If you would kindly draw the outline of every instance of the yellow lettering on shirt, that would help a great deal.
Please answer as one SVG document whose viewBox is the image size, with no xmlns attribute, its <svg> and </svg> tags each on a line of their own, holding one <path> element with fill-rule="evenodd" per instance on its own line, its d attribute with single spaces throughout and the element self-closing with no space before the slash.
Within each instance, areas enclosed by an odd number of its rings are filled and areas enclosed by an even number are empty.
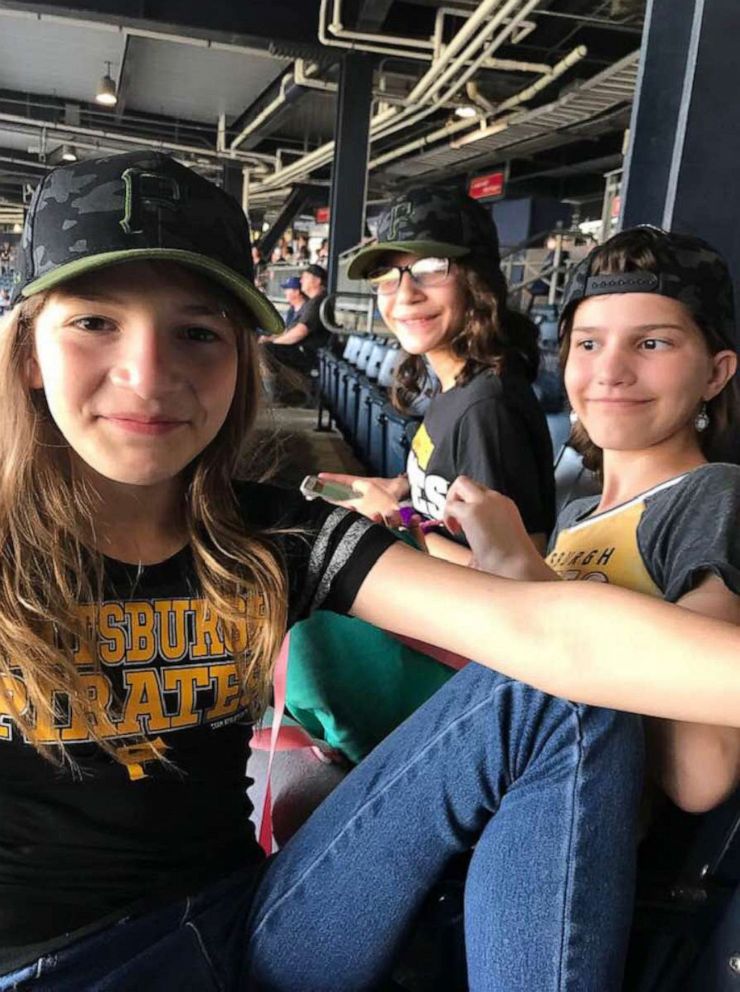
<svg viewBox="0 0 740 992">
<path fill-rule="evenodd" d="M 210 722 L 232 714 L 238 711 L 242 704 L 242 694 L 235 664 L 233 662 L 210 666 L 210 678 L 215 684 L 215 700 L 213 705 L 205 714 L 206 721 Z"/>
<path fill-rule="evenodd" d="M 74 650 L 74 659 L 76 664 L 80 666 L 85 666 L 92 665 L 94 661 L 93 655 L 90 650 L 90 643 L 94 635 L 96 619 L 96 608 L 95 604 L 85 604 L 79 606 L 76 612 L 86 636 L 79 637 Z"/>
<path fill-rule="evenodd" d="M 129 601 L 124 604 L 124 613 L 128 623 L 128 648 L 125 660 L 127 664 L 143 664 L 152 661 L 156 655 L 156 641 L 154 629 L 154 610 L 150 602 L 144 601 Z"/>
<path fill-rule="evenodd" d="M 28 702 L 26 687 L 20 678 L 10 675 L 1 675 L 0 680 L 0 740 L 12 740 L 13 730 L 13 719 L 17 716 L 23 714 L 27 708 Z"/>
<path fill-rule="evenodd" d="M 100 603 L 98 614 L 99 653 L 101 661 L 107 665 L 119 665 L 126 659 L 126 640 L 124 632 L 121 626 L 124 621 L 124 611 L 122 605 L 117 602 Z"/>
<path fill-rule="evenodd" d="M 164 690 L 178 692 L 178 702 L 176 715 L 171 718 L 171 725 L 172 729 L 199 724 L 200 714 L 195 710 L 196 696 L 196 690 L 209 687 L 211 683 L 209 671 L 209 666 L 195 666 L 197 667 L 165 669 L 162 674 Z"/>
<path fill-rule="evenodd" d="M 612 584 L 662 598 L 662 592 L 654 582 L 643 561 L 637 539 L 637 529 L 645 507 L 644 501 L 639 499 L 615 510 L 586 519 L 559 533 L 554 547 L 547 559 L 548 564 L 565 579 L 599 581 Z"/>
<path fill-rule="evenodd" d="M 107 710 L 110 703 L 112 691 L 109 680 L 101 674 L 82 675 L 81 680 L 93 705 L 93 710 L 91 716 L 101 737 L 106 738 L 112 737 L 118 734 L 118 729 L 110 720 Z M 54 739 L 64 742 L 77 742 L 89 740 L 91 736 L 86 721 L 78 714 L 73 716 L 68 726 L 61 728 L 56 734 Z"/>
<path fill-rule="evenodd" d="M 190 608 L 190 599 L 185 599 L 156 600 L 153 605 L 158 622 L 159 638 L 159 646 L 162 657 L 165 661 L 180 661 L 185 657 L 187 649 L 187 614 Z"/>
<path fill-rule="evenodd" d="M 221 631 L 221 627 L 218 616 L 203 599 L 192 600 L 194 624 L 194 631 L 193 642 L 190 653 L 192 658 L 200 658 L 224 655 L 226 650 Z"/>
<path fill-rule="evenodd" d="M 123 676 L 124 686 L 130 690 L 125 703 L 122 721 L 118 725 L 118 734 L 122 736 L 144 733 L 155 733 L 170 729 L 171 721 L 164 712 L 156 670 L 145 669 L 140 671 L 126 671 Z"/>
</svg>

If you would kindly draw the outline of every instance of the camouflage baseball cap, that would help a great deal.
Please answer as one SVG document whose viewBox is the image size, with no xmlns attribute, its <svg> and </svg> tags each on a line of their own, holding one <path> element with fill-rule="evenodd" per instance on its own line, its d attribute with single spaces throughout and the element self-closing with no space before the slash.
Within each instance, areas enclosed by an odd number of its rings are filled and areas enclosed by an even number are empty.
<svg viewBox="0 0 740 992">
<path fill-rule="evenodd" d="M 237 202 L 217 186 L 162 153 L 137 152 L 81 161 L 50 171 L 35 190 L 20 243 L 17 277 L 11 303 L 57 286 L 70 279 L 99 268 L 137 260 L 170 260 L 196 270 L 228 289 L 243 302 L 262 330 L 278 332 L 284 328 L 279 314 L 266 297 L 255 288 L 248 221 Z"/>
<path fill-rule="evenodd" d="M 458 189 L 426 186 L 412 189 L 392 201 L 380 217 L 376 242 L 361 248 L 348 267 L 348 277 L 361 279 L 375 268 L 383 254 L 387 252 L 406 252 L 424 256 L 456 258 L 471 254 L 488 258 L 493 268 L 498 269 L 500 260 L 497 231 L 491 216 L 482 206 Z"/>
<path fill-rule="evenodd" d="M 692 314 L 713 328 L 729 348 L 737 348 L 732 280 L 725 262 L 715 249 L 698 237 L 670 232 L 648 225 L 641 225 L 618 234 L 593 250 L 573 269 L 562 299 L 560 317 L 560 332 L 562 337 L 566 322 L 582 299 L 593 296 L 620 293 L 654 293 L 675 299 L 684 304 Z M 643 269 L 611 274 L 603 273 L 592 275 L 591 270 L 595 258 L 615 240 L 638 233 L 659 263 L 655 272 Z"/>
</svg>

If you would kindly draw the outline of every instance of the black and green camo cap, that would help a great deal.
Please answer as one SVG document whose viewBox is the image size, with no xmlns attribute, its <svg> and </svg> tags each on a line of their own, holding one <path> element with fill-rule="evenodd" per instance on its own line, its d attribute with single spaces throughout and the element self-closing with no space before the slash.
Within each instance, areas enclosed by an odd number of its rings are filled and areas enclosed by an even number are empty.
<svg viewBox="0 0 740 992">
<path fill-rule="evenodd" d="M 654 293 L 675 299 L 685 305 L 694 316 L 713 328 L 728 348 L 737 349 L 736 329 L 732 279 L 722 256 L 705 241 L 695 236 L 666 231 L 646 224 L 618 233 L 602 245 L 595 248 L 573 268 L 563 294 L 560 313 L 560 335 L 564 334 L 566 323 L 580 301 L 588 297 L 618 293 Z M 614 241 L 624 236 L 637 234 L 657 259 L 657 271 L 638 270 L 619 273 L 590 274 L 594 258 Z"/>
<path fill-rule="evenodd" d="M 360 249 L 349 265 L 347 274 L 351 278 L 362 278 L 376 268 L 383 254 L 390 252 L 406 252 L 425 257 L 433 256 L 451 258 L 458 258 L 471 254 L 488 259 L 492 267 L 498 270 L 500 261 L 497 231 L 491 215 L 480 205 L 459 189 L 427 186 L 411 189 L 392 201 L 380 217 L 376 241 Z"/>
<path fill-rule="evenodd" d="M 275 334 L 283 329 L 282 318 L 267 298 L 255 287 L 248 221 L 238 203 L 221 189 L 161 152 L 135 152 L 81 161 L 49 171 L 34 193 L 21 239 L 16 282 L 11 297 L 12 304 L 85 273 L 111 265 L 144 260 L 169 260 L 196 270 L 227 289 L 243 303 L 262 329 Z"/>
</svg>

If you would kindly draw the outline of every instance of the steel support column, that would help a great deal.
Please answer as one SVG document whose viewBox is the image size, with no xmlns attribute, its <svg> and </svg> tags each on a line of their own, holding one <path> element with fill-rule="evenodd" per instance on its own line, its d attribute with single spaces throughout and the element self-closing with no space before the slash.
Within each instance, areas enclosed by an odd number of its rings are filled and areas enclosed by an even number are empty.
<svg viewBox="0 0 740 992">
<path fill-rule="evenodd" d="M 740 35 L 740 4 L 734 0 L 649 0 L 638 83 L 633 110 L 630 143 L 622 192 L 622 227 L 648 222 L 676 231 L 697 234 L 716 246 L 727 259 L 734 277 L 736 306 L 740 309 L 740 104 L 736 97 L 738 81 L 737 39 Z"/>
<path fill-rule="evenodd" d="M 329 268 L 328 291 L 333 292 L 336 287 L 338 254 L 359 242 L 363 234 L 366 197 L 370 117 L 374 60 L 366 55 L 350 53 L 342 61 L 340 71 L 335 130 L 335 153 L 333 162 L 330 201 Z"/>
<path fill-rule="evenodd" d="M 225 163 L 223 166 L 223 189 L 233 197 L 241 207 L 242 201 L 242 163 Z"/>
</svg>

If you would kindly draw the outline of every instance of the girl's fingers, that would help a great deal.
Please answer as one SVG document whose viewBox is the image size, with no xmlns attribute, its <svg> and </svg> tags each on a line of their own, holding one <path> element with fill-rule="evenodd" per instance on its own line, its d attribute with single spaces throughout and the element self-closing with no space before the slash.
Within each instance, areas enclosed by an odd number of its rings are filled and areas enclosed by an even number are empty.
<svg viewBox="0 0 740 992">
<path fill-rule="evenodd" d="M 355 487 L 356 482 L 362 481 L 362 477 L 354 475 L 338 473 L 324 472 L 318 472 L 318 478 L 324 481 L 329 481 L 351 486 Z"/>
</svg>

